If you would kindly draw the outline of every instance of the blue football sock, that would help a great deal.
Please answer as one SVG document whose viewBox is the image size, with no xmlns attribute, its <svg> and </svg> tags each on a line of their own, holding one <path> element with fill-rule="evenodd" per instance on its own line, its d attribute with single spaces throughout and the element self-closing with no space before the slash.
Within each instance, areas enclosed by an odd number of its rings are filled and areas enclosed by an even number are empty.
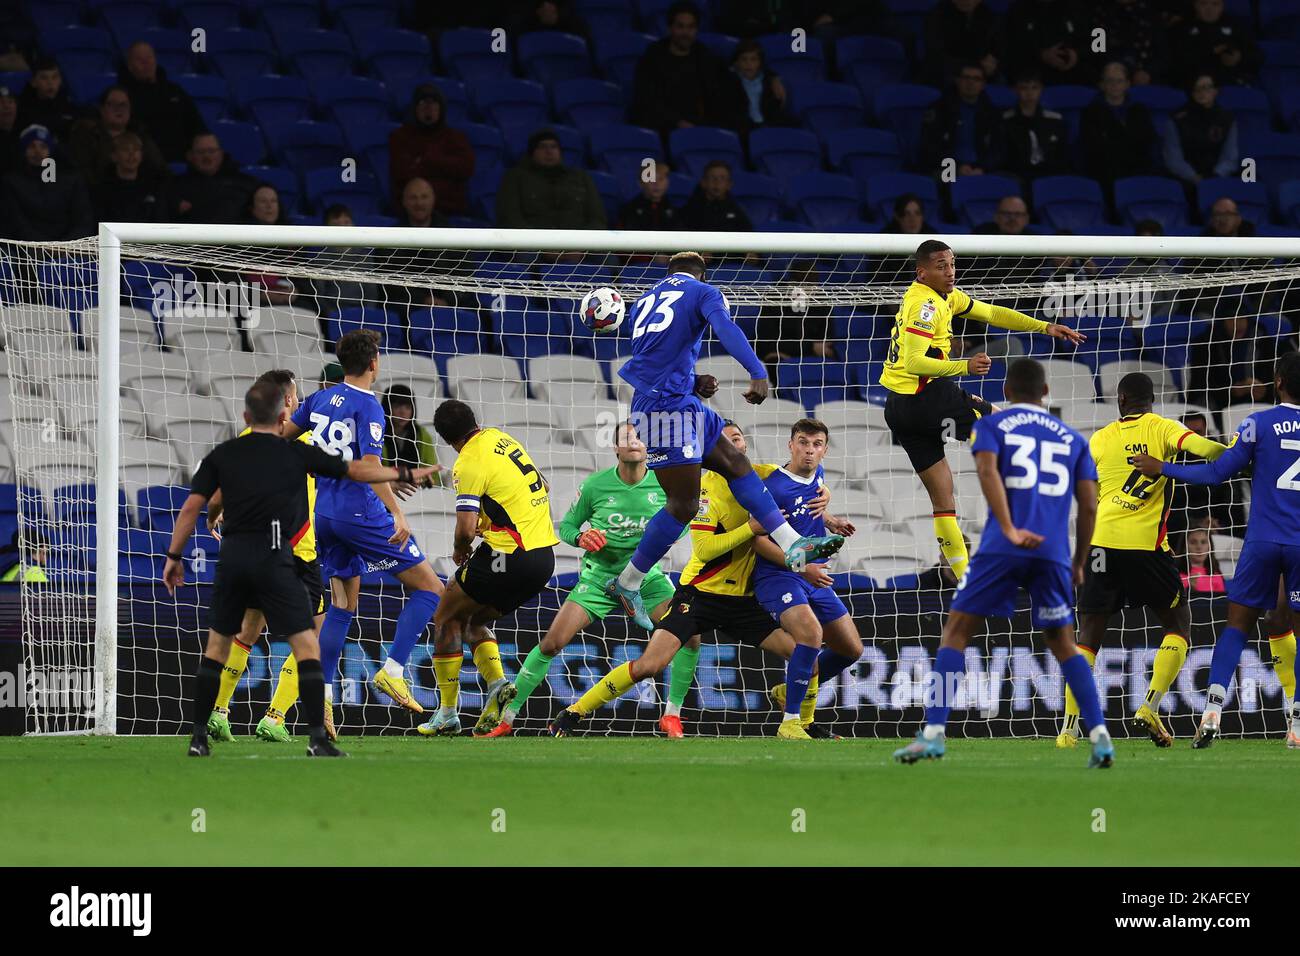
<svg viewBox="0 0 1300 956">
<path fill-rule="evenodd" d="M 1226 627 L 1220 634 L 1214 646 L 1210 665 L 1209 686 L 1219 685 L 1226 691 L 1230 686 L 1247 642 L 1247 635 L 1240 628 Z M 1221 706 L 1224 701 L 1216 701 Z"/>
<path fill-rule="evenodd" d="M 439 604 L 439 596 L 431 591 L 414 591 L 408 595 L 406 603 L 397 620 L 395 634 L 388 656 L 399 664 L 405 666 L 415 645 L 423 635 Z"/>
<path fill-rule="evenodd" d="M 850 666 L 856 662 L 856 658 L 841 655 L 827 648 L 820 652 L 817 659 L 817 672 L 819 676 L 819 682 L 824 685 Z"/>
<path fill-rule="evenodd" d="M 1080 718 L 1086 729 L 1090 731 L 1094 728 L 1104 726 L 1104 719 L 1100 700 L 1091 667 L 1083 654 L 1079 653 L 1071 657 L 1060 665 L 1061 672 L 1069 689 L 1073 694 L 1079 706 Z"/>
<path fill-rule="evenodd" d="M 650 571 L 680 537 L 687 523 L 680 522 L 665 508 L 657 512 L 648 522 L 637 547 L 629 563 L 644 575 Z"/>
<path fill-rule="evenodd" d="M 931 701 L 925 708 L 925 722 L 927 726 L 946 726 L 952 704 L 949 694 L 950 689 L 955 690 L 957 685 L 956 676 L 962 674 L 965 668 L 965 657 L 963 652 L 951 647 L 941 647 L 935 657 L 932 679 L 938 684 L 927 689 Z"/>
<path fill-rule="evenodd" d="M 786 523 L 769 490 L 757 473 L 751 469 L 748 473 L 729 482 L 729 487 L 737 502 L 752 516 L 757 518 L 768 533 L 772 533 Z"/>
<path fill-rule="evenodd" d="M 319 640 L 324 681 L 327 688 L 331 686 L 336 677 L 340 658 L 354 617 L 353 612 L 331 605 L 327 611 L 320 631 Z"/>
<path fill-rule="evenodd" d="M 786 698 L 784 719 L 799 719 L 801 706 L 805 698 L 818 657 L 816 649 L 808 645 L 796 644 L 786 667 Z"/>
</svg>

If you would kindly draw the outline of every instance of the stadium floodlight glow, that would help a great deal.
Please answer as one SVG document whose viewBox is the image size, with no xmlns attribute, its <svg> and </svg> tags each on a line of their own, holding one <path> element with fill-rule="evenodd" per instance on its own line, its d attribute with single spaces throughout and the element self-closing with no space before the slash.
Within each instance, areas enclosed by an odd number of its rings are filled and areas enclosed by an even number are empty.
<svg viewBox="0 0 1300 956">
<path fill-rule="evenodd" d="M 821 690 L 823 705 L 836 707 L 841 733 L 896 735 L 916 719 L 944 604 L 914 580 L 937 561 L 925 491 L 889 442 L 878 404 L 844 399 L 873 385 L 920 236 L 835 233 L 718 233 L 106 223 L 95 238 L 59 243 L 0 242 L 0 319 L 8 378 L 0 464 L 21 487 L 19 527 L 49 541 L 49 584 L 21 584 L 23 666 L 28 674 L 94 672 L 94 695 L 26 696 L 29 733 L 179 733 L 184 722 L 181 695 L 201 648 L 202 603 L 215 561 L 211 537 L 192 541 L 185 573 L 198 583 L 172 601 L 156 583 L 159 530 L 170 519 L 164 487 L 185 485 L 200 457 L 238 421 L 240 399 L 254 372 L 288 366 L 311 392 L 326 361 L 314 306 L 326 313 L 325 326 L 374 326 L 390 337 L 378 388 L 400 382 L 412 388 L 424 423 L 441 396 L 468 400 L 484 420 L 516 435 L 551 476 L 557 521 L 584 476 L 613 463 L 609 423 L 628 396 L 614 373 L 630 342 L 632 319 L 599 341 L 576 320 L 576 303 L 595 287 L 613 286 L 630 306 L 662 274 L 667 255 L 690 249 L 710 257 L 710 274 L 751 338 L 796 314 L 826 325 L 832 360 L 788 362 L 774 397 L 760 407 L 739 401 L 740 365 L 709 349 L 700 368 L 721 379 L 714 405 L 744 426 L 754 460 L 781 461 L 791 420 L 814 411 L 830 425 L 832 506 L 859 526 L 835 568 L 868 640 L 863 662 Z M 1144 362 L 1157 381 L 1159 407 L 1172 416 L 1204 404 L 1186 391 L 1208 371 L 1189 364 L 1189 342 L 1220 318 L 1246 317 L 1262 343 L 1300 288 L 1300 238 L 952 235 L 960 287 L 973 295 L 1082 328 L 1091 338 L 1080 354 L 1048 353 L 1051 403 L 1085 435 L 1112 419 L 1116 362 Z M 969 652 L 965 702 L 951 733 L 991 712 L 993 733 L 1051 736 L 1061 707 L 1059 673 L 1022 620 L 999 626 Z M 764 690 L 779 678 L 758 651 L 706 641 L 688 716 L 700 733 L 751 733 L 771 718 Z M 366 693 L 368 658 L 391 631 L 397 591 L 387 585 L 367 590 L 337 692 L 344 726 L 369 732 L 410 732 L 405 715 Z M 628 630 L 617 615 L 574 640 L 521 716 L 525 725 L 551 715 L 626 653 Z M 1097 667 L 1101 692 L 1131 713 L 1161 636 L 1128 611 L 1116 618 Z M 1266 661 L 1247 653 L 1226 718 L 1239 733 L 1281 727 L 1276 677 Z M 1169 701 L 1178 736 L 1187 736 L 1201 703 L 1194 677 L 1208 656 L 1210 600 L 1197 597 L 1197 641 Z M 432 558 L 450 551 L 450 497 L 435 489 L 404 505 L 421 545 Z M 975 543 L 986 512 L 964 447 L 951 446 L 962 528 Z M 496 627 L 508 673 L 540 637 L 551 612 L 523 612 Z M 649 731 L 660 686 L 636 688 L 601 729 Z M 235 701 L 255 724 L 278 665 L 257 653 Z M 1018 336 L 991 328 L 977 345 L 1002 358 L 1026 347 Z M 1243 527 L 1216 529 L 1215 543 L 1227 572 Z M 428 706 L 434 697 L 425 659 L 417 657 L 413 684 Z M 1244 405 L 1211 414 L 1211 431 L 1229 434 Z M 577 570 L 574 549 L 559 546 L 557 573 Z M 1224 513 L 1241 514 L 1241 491 L 1234 491 Z M 472 710 L 475 680 L 467 671 L 464 698 Z M 677 572 L 686 560 L 678 547 L 666 561 Z M 790 267 L 809 259 L 814 272 Z"/>
</svg>

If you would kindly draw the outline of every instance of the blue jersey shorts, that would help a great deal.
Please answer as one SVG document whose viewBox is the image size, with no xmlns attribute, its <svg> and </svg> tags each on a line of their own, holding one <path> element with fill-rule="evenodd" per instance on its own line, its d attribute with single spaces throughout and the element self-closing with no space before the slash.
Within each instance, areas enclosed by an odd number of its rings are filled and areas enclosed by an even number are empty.
<svg viewBox="0 0 1300 956">
<path fill-rule="evenodd" d="M 723 418 L 694 395 L 674 398 L 637 393 L 632 398 L 630 421 L 647 448 L 647 467 L 651 470 L 685 464 L 700 463 L 705 455 L 716 445 L 722 434 Z"/>
<path fill-rule="evenodd" d="M 1227 595 L 1231 602 L 1258 609 L 1273 609 L 1277 604 L 1279 576 L 1284 577 L 1291 609 L 1300 611 L 1300 544 L 1286 544 L 1264 541 L 1247 540 L 1242 547 L 1234 575 L 1228 584 Z"/>
<path fill-rule="evenodd" d="M 1031 600 L 1033 626 L 1037 628 L 1057 627 L 1073 623 L 1074 591 L 1070 567 L 1061 563 L 1031 556 L 1014 556 L 1000 553 L 986 554 L 977 553 L 971 560 L 966 573 L 959 583 L 951 606 L 951 610 L 986 617 L 1012 617 L 1016 609 L 1016 599 L 1021 588 L 1028 590 Z"/>
<path fill-rule="evenodd" d="M 833 589 L 829 587 L 815 588 L 803 577 L 792 572 L 779 572 L 774 574 L 767 574 L 754 580 L 755 597 L 766 611 L 779 623 L 781 614 L 789 608 L 805 604 L 811 607 L 819 623 L 827 624 L 848 614 L 847 608 Z"/>
<path fill-rule="evenodd" d="M 396 574 L 422 562 L 425 558 L 413 535 L 401 547 L 388 543 L 396 526 L 390 514 L 385 519 L 369 524 L 322 516 L 316 516 L 317 547 L 321 566 L 327 577 L 347 578 L 358 577 L 367 572 L 390 572 Z"/>
</svg>

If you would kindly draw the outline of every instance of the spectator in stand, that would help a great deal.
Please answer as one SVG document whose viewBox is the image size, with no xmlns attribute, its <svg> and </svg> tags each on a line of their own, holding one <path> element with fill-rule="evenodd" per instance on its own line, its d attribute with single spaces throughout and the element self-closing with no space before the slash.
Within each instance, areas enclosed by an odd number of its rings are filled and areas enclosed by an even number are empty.
<svg viewBox="0 0 1300 956">
<path fill-rule="evenodd" d="M 680 212 L 671 206 L 667 197 L 671 173 L 670 164 L 661 160 L 656 160 L 648 176 L 644 172 L 640 178 L 640 195 L 624 204 L 619 211 L 616 229 L 657 231 L 679 229 Z"/>
<path fill-rule="evenodd" d="M 809 305 L 809 293 L 821 288 L 815 260 L 797 260 L 792 263 L 783 280 L 791 285 L 788 301 L 779 305 L 765 305 L 760 309 L 756 332 L 755 351 L 767 366 L 770 380 L 776 382 L 776 364 L 783 359 L 798 357 L 833 359 L 836 353 L 829 336 L 831 308 L 826 305 Z"/>
<path fill-rule="evenodd" d="M 1242 217 L 1235 201 L 1228 197 L 1222 197 L 1211 204 L 1207 217 L 1207 224 L 1201 235 L 1221 238 L 1238 237 L 1252 237 L 1256 235 L 1255 225 Z"/>
<path fill-rule="evenodd" d="M 90 236 L 95 232 L 94 217 L 85 183 L 69 161 L 56 161 L 52 167 L 45 163 L 56 147 L 56 140 L 45 126 L 34 125 L 21 130 L 19 142 L 24 158 L 23 165 L 5 175 L 3 181 L 3 203 L 0 213 L 7 221 L 3 234 L 9 238 L 31 241 L 66 241 Z M 47 175 L 52 168 L 55 175 Z"/>
<path fill-rule="evenodd" d="M 1200 404 L 1217 411 L 1232 405 L 1247 403 L 1273 403 L 1274 368 L 1279 354 L 1294 348 L 1289 343 L 1262 330 L 1253 319 L 1244 314 L 1222 317 L 1214 322 L 1208 331 L 1192 341 L 1188 361 L 1191 370 L 1188 397 Z"/>
<path fill-rule="evenodd" d="M 49 546 L 44 536 L 39 530 L 29 529 L 22 532 L 16 529 L 13 533 L 10 543 L 0 550 L 0 582 L 46 583 L 48 579 L 44 570 L 49 558 Z M 27 558 L 22 554 L 26 551 Z"/>
<path fill-rule="evenodd" d="M 1036 70 L 1020 75 L 1016 82 L 1017 105 L 1002 113 L 997 138 L 1001 145 L 1002 157 L 1001 168 L 1019 179 L 1025 189 L 1036 177 L 1066 174 L 1070 168 L 1070 156 L 1067 127 L 1062 114 L 1044 109 L 1041 104 L 1043 82 Z"/>
<path fill-rule="evenodd" d="M 892 234 L 936 234 L 933 225 L 925 220 L 924 207 L 920 198 L 914 194 L 909 193 L 898 196 L 894 202 L 892 219 L 882 227 L 881 233 Z"/>
<path fill-rule="evenodd" d="M 1096 76 L 1091 44 L 1095 17 L 1091 13 L 1089 5 L 1076 0 L 1017 0 L 1005 16 L 1005 44 L 1012 73 L 1018 75 L 1028 69 L 1039 70 L 1046 84 L 1091 84 Z"/>
<path fill-rule="evenodd" d="M 323 315 L 334 313 L 343 308 L 382 301 L 382 295 L 374 285 L 347 279 L 316 279 L 310 280 L 311 294 L 314 300 L 316 311 Z M 324 247 L 319 257 L 331 272 L 361 271 L 370 268 L 370 250 L 357 247 Z M 354 226 L 354 221 L 350 210 L 346 205 L 335 204 L 328 207 L 323 214 L 323 223 L 328 226 Z"/>
<path fill-rule="evenodd" d="M 735 124 L 743 134 L 760 127 L 794 125 L 786 109 L 787 93 L 779 76 L 767 68 L 762 47 L 756 40 L 748 39 L 739 43 L 734 54 L 729 75 L 732 86 L 731 94 L 739 120 Z"/>
<path fill-rule="evenodd" d="M 1174 29 L 1173 40 L 1175 81 L 1191 84 L 1196 76 L 1209 70 L 1220 85 L 1251 85 L 1256 81 L 1263 58 L 1247 23 L 1224 14 L 1224 0 L 1193 0 L 1193 15 Z"/>
<path fill-rule="evenodd" d="M 978 62 L 986 80 L 991 80 L 1000 72 L 1001 30 L 996 16 L 982 0 L 943 0 L 925 18 L 925 41 L 927 78 L 931 85 L 942 86 L 947 78 L 958 72 L 967 62 Z"/>
<path fill-rule="evenodd" d="M 681 228 L 692 231 L 719 231 L 723 232 L 752 231 L 752 223 L 743 208 L 731 196 L 732 176 L 729 164 L 716 159 L 705 166 L 698 186 L 681 210 Z"/>
<path fill-rule="evenodd" d="M 446 225 L 446 219 L 436 208 L 438 197 L 431 183 L 427 180 L 418 177 L 410 180 L 406 183 L 401 195 L 401 211 L 398 217 L 399 225 L 409 227 L 437 227 Z"/>
<path fill-rule="evenodd" d="M 20 166 L 22 159 L 18 141 L 18 135 L 21 128 L 17 126 L 17 99 L 8 86 L 0 86 L 0 176 Z"/>
<path fill-rule="evenodd" d="M 244 221 L 252 193 L 257 184 L 256 180 L 240 171 L 233 159 L 224 152 L 217 136 L 209 131 L 195 134 L 187 155 L 188 171 L 172 180 L 168 198 L 169 213 L 173 221 L 195 223 L 235 223 Z"/>
<path fill-rule="evenodd" d="M 423 84 L 414 91 L 406 122 L 389 135 L 389 169 L 394 201 L 399 201 L 407 182 L 417 177 L 427 180 L 436 192 L 442 209 L 448 214 L 463 215 L 468 211 L 468 182 L 475 170 L 476 158 L 472 147 L 464 132 L 447 126 L 445 97 L 435 84 Z"/>
<path fill-rule="evenodd" d="M 529 138 L 527 155 L 503 176 L 496 198 L 497 225 L 504 228 L 543 228 L 604 229 L 606 224 L 605 210 L 594 182 L 585 170 L 564 166 L 560 141 L 552 130 L 540 130 Z"/>
<path fill-rule="evenodd" d="M 1124 62 L 1128 66 L 1134 85 L 1144 85 L 1161 81 L 1166 74 L 1168 61 L 1167 30 L 1160 13 L 1150 0 L 1103 0 L 1096 8 L 1096 18 L 1108 41 L 1107 49 L 1110 55 Z"/>
<path fill-rule="evenodd" d="M 80 118 L 73 126 L 70 147 L 80 171 L 92 188 L 111 172 L 113 161 L 113 144 L 119 136 L 128 131 L 134 132 L 139 142 L 143 158 L 142 167 L 147 174 L 161 175 L 167 172 L 167 164 L 155 142 L 132 121 L 131 104 L 128 94 L 121 86 L 112 86 L 101 95 L 97 115 Z"/>
<path fill-rule="evenodd" d="M 20 130 L 34 125 L 45 127 L 60 143 L 67 140 L 78 112 L 67 91 L 59 65 L 52 57 L 42 57 L 35 62 L 30 80 L 18 98 L 18 116 L 16 122 Z"/>
<path fill-rule="evenodd" d="M 739 120 L 734 111 L 732 98 L 728 95 L 729 81 L 723 62 L 697 40 L 700 12 L 694 3 L 676 1 L 667 10 L 668 36 L 650 45 L 636 66 L 632 114 L 634 122 L 657 131 L 666 139 L 673 130 L 700 125 L 734 127 Z"/>
<path fill-rule="evenodd" d="M 277 190 L 270 184 L 263 182 L 256 185 L 249 198 L 244 221 L 252 226 L 285 225 L 285 214 Z M 254 285 L 261 289 L 265 301 L 272 305 L 290 305 L 296 294 L 296 286 L 287 276 L 265 273 L 242 273 L 243 282 Z"/>
<path fill-rule="evenodd" d="M 404 464 L 414 468 L 431 467 L 441 471 L 433 441 L 427 430 L 416 421 L 417 413 L 416 399 L 410 387 L 401 383 L 390 386 L 383 396 L 381 403 L 385 413 L 386 430 L 383 442 L 383 463 L 389 466 Z"/>
<path fill-rule="evenodd" d="M 1022 235 L 1028 231 L 1030 216 L 1028 206 L 1020 196 L 1005 196 L 999 202 L 994 214 L 994 220 L 978 225 L 971 231 L 975 234 L 1002 235 Z"/>
<path fill-rule="evenodd" d="M 1183 538 L 1181 578 L 1184 586 L 1191 594 L 1226 594 L 1226 584 L 1216 556 L 1213 551 L 1211 536 L 1209 530 L 1198 528 L 1187 531 Z"/>
<path fill-rule="evenodd" d="M 164 222 L 166 215 L 165 176 L 157 170 L 148 168 L 144 164 L 144 149 L 140 135 L 127 129 L 117 135 L 111 142 L 111 166 L 91 192 L 95 215 L 100 222 Z"/>
<path fill-rule="evenodd" d="M 1108 193 L 1117 178 L 1153 173 L 1157 139 L 1151 115 L 1144 105 L 1131 101 L 1128 69 L 1122 62 L 1110 61 L 1102 70 L 1099 96 L 1083 110 L 1081 121 L 1080 136 L 1086 174 L 1100 181 Z"/>
<path fill-rule="evenodd" d="M 1245 526 L 1245 514 L 1240 502 L 1245 500 L 1244 488 L 1249 479 L 1237 478 L 1216 486 L 1191 485 L 1183 482 L 1175 483 L 1169 519 L 1170 533 L 1176 533 L 1192 527 L 1226 530 Z M 1204 414 L 1189 411 L 1181 419 L 1184 425 L 1201 437 L 1220 439 L 1209 432 L 1209 422 Z"/>
<path fill-rule="evenodd" d="M 153 47 L 145 42 L 136 42 L 128 48 L 124 65 L 118 76 L 119 85 L 128 93 L 135 121 L 151 135 L 167 162 L 177 162 L 188 158 L 195 136 L 206 130 L 206 124 L 190 96 L 179 86 L 167 79 L 165 69 L 158 65 Z"/>
<path fill-rule="evenodd" d="M 524 15 L 519 19 L 517 33 L 548 31 L 567 33 L 587 38 L 588 32 L 586 22 L 573 10 L 571 0 L 531 0 Z"/>
<path fill-rule="evenodd" d="M 402 195 L 399 225 L 408 228 L 419 229 L 447 226 L 447 219 L 437 211 L 437 196 L 431 184 L 422 178 L 409 180 Z M 386 266 L 392 270 L 405 273 L 447 273 L 463 266 L 462 258 L 458 252 L 445 251 L 426 247 L 407 247 L 409 248 L 386 250 L 383 254 Z M 390 307 L 418 308 L 428 306 L 455 306 L 460 304 L 462 296 L 453 290 L 418 288 L 411 286 L 389 287 L 379 295 Z M 465 298 L 472 297 L 466 292 Z"/>
<path fill-rule="evenodd" d="M 1188 103 L 1173 114 L 1164 131 L 1163 152 L 1165 166 L 1171 174 L 1192 187 L 1203 178 L 1237 175 L 1240 171 L 1238 147 L 1237 126 L 1231 113 L 1217 104 L 1218 87 L 1212 75 L 1202 74 L 1195 79 L 1190 89 Z"/>
<path fill-rule="evenodd" d="M 982 175 L 998 163 L 999 114 L 987 95 L 985 74 L 978 61 L 967 61 L 954 76 L 954 87 L 937 106 L 927 111 L 923 120 L 920 138 L 921 146 L 920 164 L 922 173 L 933 176 L 939 175 L 948 159 L 956 159 L 958 176 Z"/>
</svg>

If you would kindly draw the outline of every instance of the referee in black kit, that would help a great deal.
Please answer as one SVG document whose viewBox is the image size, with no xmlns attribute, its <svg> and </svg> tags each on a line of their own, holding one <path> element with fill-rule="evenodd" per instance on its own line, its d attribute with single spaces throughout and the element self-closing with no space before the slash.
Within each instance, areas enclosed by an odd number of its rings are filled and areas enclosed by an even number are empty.
<svg viewBox="0 0 1300 956">
<path fill-rule="evenodd" d="M 423 485 L 433 468 L 386 467 L 361 461 L 348 461 L 306 444 L 284 440 L 279 433 L 286 409 L 279 384 L 259 380 L 246 392 L 244 418 L 251 432 L 219 444 L 200 464 L 173 531 L 162 579 L 171 594 L 185 580 L 181 554 L 208 499 L 220 488 L 224 499 L 224 531 L 211 599 L 210 629 L 205 652 L 198 668 L 189 756 L 208 756 L 207 723 L 219 689 L 220 673 L 248 606 L 262 609 L 271 634 L 285 634 L 299 664 L 300 697 L 310 732 L 309 756 L 345 756 L 328 739 L 325 733 L 323 676 L 307 593 L 294 568 L 290 535 L 308 521 L 307 473 L 368 483 L 394 481 Z"/>
</svg>

